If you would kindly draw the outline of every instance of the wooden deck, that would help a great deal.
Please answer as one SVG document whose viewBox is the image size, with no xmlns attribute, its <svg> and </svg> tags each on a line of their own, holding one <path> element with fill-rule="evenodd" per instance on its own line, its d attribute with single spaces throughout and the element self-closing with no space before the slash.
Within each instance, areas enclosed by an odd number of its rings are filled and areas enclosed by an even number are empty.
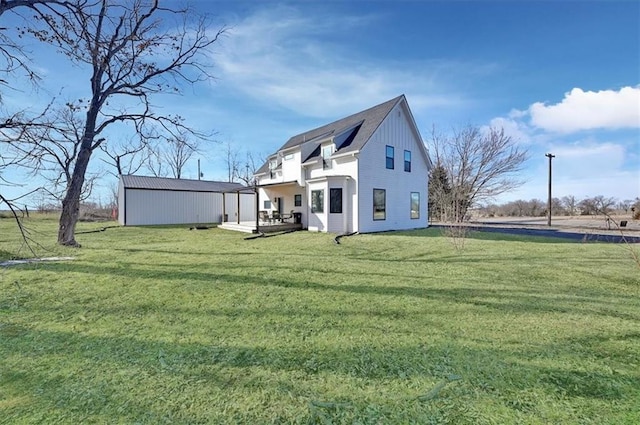
<svg viewBox="0 0 640 425">
<path fill-rule="evenodd" d="M 287 231 L 302 230 L 302 224 L 288 223 L 267 223 L 259 222 L 259 231 L 263 233 L 271 233 Z M 239 223 L 233 222 L 225 222 L 217 226 L 222 229 L 250 233 L 257 233 L 256 228 L 256 223 L 244 221 Z"/>
</svg>

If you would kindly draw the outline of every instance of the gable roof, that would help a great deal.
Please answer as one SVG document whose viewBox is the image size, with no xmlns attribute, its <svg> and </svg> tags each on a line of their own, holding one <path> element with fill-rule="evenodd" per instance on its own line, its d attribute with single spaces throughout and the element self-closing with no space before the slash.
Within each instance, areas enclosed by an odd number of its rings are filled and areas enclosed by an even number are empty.
<svg viewBox="0 0 640 425">
<path fill-rule="evenodd" d="M 220 193 L 224 192 L 247 191 L 254 191 L 239 183 L 201 180 L 181 179 L 157 177 L 132 175 L 120 175 L 124 188 L 129 189 L 163 190 L 172 191 L 212 192 Z"/>
<path fill-rule="evenodd" d="M 350 151 L 359 150 L 364 145 L 397 103 L 404 98 L 404 94 L 395 98 L 365 110 L 320 127 L 297 135 L 290 138 L 279 150 L 284 150 L 292 147 L 297 146 L 309 141 L 318 141 L 339 135 L 349 129 L 361 124 L 353 140 L 348 147 Z"/>
<path fill-rule="evenodd" d="M 397 97 L 365 110 L 303 133 L 293 136 L 282 146 L 277 151 L 281 151 L 301 146 L 303 162 L 316 155 L 320 142 L 336 137 L 336 151 L 342 153 L 359 151 L 367 142 L 382 122 L 399 102 L 406 99 L 403 94 Z M 260 174 L 268 171 L 268 160 L 255 174 Z"/>
</svg>

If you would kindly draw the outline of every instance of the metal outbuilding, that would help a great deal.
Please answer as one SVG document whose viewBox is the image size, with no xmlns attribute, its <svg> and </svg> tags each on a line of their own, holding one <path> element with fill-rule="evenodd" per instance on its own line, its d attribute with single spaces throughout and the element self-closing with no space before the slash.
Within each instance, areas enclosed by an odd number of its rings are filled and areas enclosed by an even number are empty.
<svg viewBox="0 0 640 425">
<path fill-rule="evenodd" d="M 179 179 L 131 175 L 122 175 L 119 181 L 118 204 L 118 220 L 121 225 L 152 225 L 217 223 L 225 221 L 255 221 L 255 195 L 254 190 L 238 183 L 199 180 Z"/>
</svg>

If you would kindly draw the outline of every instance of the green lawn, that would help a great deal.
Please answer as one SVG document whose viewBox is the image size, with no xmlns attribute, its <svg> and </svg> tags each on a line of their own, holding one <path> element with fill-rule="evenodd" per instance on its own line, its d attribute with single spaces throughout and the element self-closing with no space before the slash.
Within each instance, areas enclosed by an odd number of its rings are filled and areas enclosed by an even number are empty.
<svg viewBox="0 0 640 425">
<path fill-rule="evenodd" d="M 215 229 L 192 231 L 182 228 L 116 228 L 76 236 L 82 249 L 55 247 L 56 223 L 54 217 L 27 221 L 42 256 L 72 255 L 76 260 L 0 268 L 0 423 L 290 424 L 439 424 L 640 424 L 640 271 L 624 246 L 472 233 L 460 253 L 437 230 L 352 236 L 335 245 L 331 235 L 302 232 L 247 241 L 242 234 Z M 0 259 L 29 255 L 18 241 L 12 221 L 0 218 Z M 82 223 L 78 230 L 97 229 L 103 225 Z"/>
</svg>

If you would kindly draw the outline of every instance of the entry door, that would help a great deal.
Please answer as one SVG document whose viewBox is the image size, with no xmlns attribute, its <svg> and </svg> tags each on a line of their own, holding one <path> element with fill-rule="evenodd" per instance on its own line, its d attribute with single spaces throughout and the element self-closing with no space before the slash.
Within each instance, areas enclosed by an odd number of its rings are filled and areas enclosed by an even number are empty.
<svg viewBox="0 0 640 425">
<path fill-rule="evenodd" d="M 282 197 L 276 197 L 275 200 L 277 206 L 277 210 L 281 217 L 284 212 L 283 210 L 284 208 L 283 202 L 284 202 Z"/>
</svg>

